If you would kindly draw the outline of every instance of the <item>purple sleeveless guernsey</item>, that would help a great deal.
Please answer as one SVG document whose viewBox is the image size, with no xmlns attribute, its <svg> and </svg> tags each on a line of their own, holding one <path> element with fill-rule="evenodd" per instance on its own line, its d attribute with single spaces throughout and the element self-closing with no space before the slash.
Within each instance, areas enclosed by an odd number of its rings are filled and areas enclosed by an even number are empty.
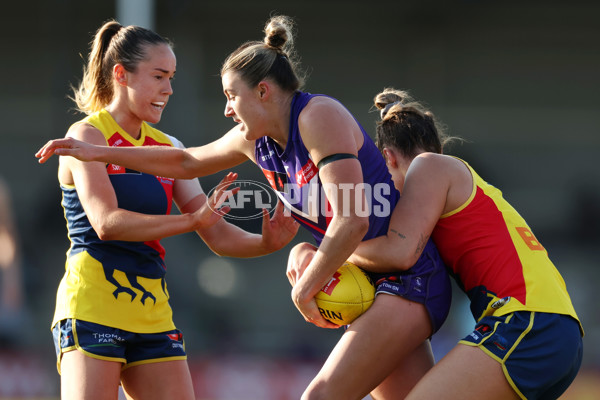
<svg viewBox="0 0 600 400">
<path fill-rule="evenodd" d="M 298 91 L 293 98 L 291 109 L 289 139 L 284 150 L 273 140 L 266 136 L 256 140 L 255 155 L 257 163 L 285 206 L 292 211 L 293 217 L 302 225 L 311 232 L 317 243 L 321 243 L 331 217 L 331 212 L 318 175 L 318 169 L 302 141 L 298 126 L 298 118 L 301 111 L 313 97 L 323 95 L 306 93 Z M 358 211 L 369 216 L 369 229 L 363 240 L 370 239 L 387 233 L 389 217 L 399 198 L 399 193 L 394 186 L 384 160 L 379 150 L 360 124 L 356 121 L 364 136 L 364 143 L 357 155 L 362 168 L 367 204 L 362 205 Z"/>
<path fill-rule="evenodd" d="M 328 210 L 328 203 L 323 191 L 317 168 L 302 141 L 298 126 L 298 116 L 311 98 L 323 95 L 314 95 L 298 91 L 292 101 L 289 138 L 285 150 L 274 141 L 266 136 L 256 140 L 255 153 L 256 161 L 280 199 L 298 222 L 312 233 L 319 246 L 332 216 Z M 451 287 L 446 268 L 434 244 L 430 238 L 416 264 L 406 271 L 385 273 L 369 273 L 378 293 L 387 293 L 401 296 L 409 300 L 424 304 L 430 317 L 434 334 L 440 328 L 448 314 L 451 302 Z M 391 213 L 400 196 L 394 185 L 385 163 L 384 159 L 372 140 L 356 120 L 363 134 L 364 143 L 358 153 L 358 158 L 362 168 L 363 178 L 368 205 L 360 208 L 360 212 L 369 216 L 369 230 L 362 240 L 367 240 L 387 233 Z"/>
</svg>

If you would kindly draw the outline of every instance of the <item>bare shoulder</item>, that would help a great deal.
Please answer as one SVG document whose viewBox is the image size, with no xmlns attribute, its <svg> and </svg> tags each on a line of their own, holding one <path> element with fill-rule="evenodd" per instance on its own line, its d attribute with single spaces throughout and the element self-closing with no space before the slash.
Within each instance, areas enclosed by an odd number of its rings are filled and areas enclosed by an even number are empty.
<svg viewBox="0 0 600 400">
<path fill-rule="evenodd" d="M 331 98 L 324 96 L 313 97 L 300 114 L 298 120 L 298 124 L 303 141 L 307 148 L 311 153 L 314 158 L 318 160 L 327 155 L 340 152 L 355 154 L 362 145 L 362 133 L 356 121 L 347 109 L 339 102 Z"/>
<path fill-rule="evenodd" d="M 446 155 L 434 153 L 423 153 L 416 157 L 411 166 L 415 166 L 421 174 L 426 174 L 444 182 L 447 191 L 446 198 L 446 204 L 444 208 L 444 214 L 461 206 L 471 195 L 473 188 L 473 178 L 470 171 L 465 163 L 457 158 Z"/>
<path fill-rule="evenodd" d="M 101 146 L 106 146 L 106 141 L 101 131 L 95 127 L 82 121 L 72 125 L 66 133 L 64 146 L 69 147 L 81 147 L 81 142 Z M 81 176 L 81 171 L 89 171 L 93 168 L 98 168 L 92 163 L 79 162 L 77 158 L 73 157 L 59 156 L 59 166 L 58 177 L 61 185 L 75 185 L 73 173 L 77 173 Z"/>
<path fill-rule="evenodd" d="M 65 137 L 79 140 L 85 142 L 98 145 L 106 145 L 106 141 L 101 131 L 97 128 L 87 123 L 81 121 L 74 124 L 69 128 Z"/>
<path fill-rule="evenodd" d="M 347 109 L 338 101 L 332 98 L 325 96 L 314 96 L 307 104 L 300 114 L 299 118 L 299 122 L 309 122 L 314 120 L 319 121 L 326 121 L 330 118 L 335 118 L 339 116 L 343 118 L 351 117 L 351 115 Z"/>
<path fill-rule="evenodd" d="M 410 165 L 411 169 L 424 169 L 430 172 L 436 171 L 442 173 L 450 169 L 456 168 L 459 164 L 463 164 L 458 160 L 449 156 L 441 154 L 429 152 L 425 152 L 418 155 L 414 158 Z"/>
<path fill-rule="evenodd" d="M 439 172 L 444 172 L 452 174 L 459 172 L 469 172 L 464 162 L 457 158 L 448 155 L 429 152 L 419 154 L 413 161 L 412 164 L 421 168 L 434 169 L 439 170 Z"/>
</svg>

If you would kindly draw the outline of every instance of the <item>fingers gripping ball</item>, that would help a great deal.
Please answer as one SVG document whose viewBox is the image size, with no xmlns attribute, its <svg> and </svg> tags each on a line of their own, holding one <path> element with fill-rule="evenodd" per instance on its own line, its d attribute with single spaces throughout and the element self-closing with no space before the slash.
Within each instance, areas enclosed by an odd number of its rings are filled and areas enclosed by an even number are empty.
<svg viewBox="0 0 600 400">
<path fill-rule="evenodd" d="M 319 291 L 315 297 L 317 305 L 322 316 L 326 319 L 336 324 L 341 325 L 349 324 L 362 314 L 372 305 L 375 295 L 375 287 L 367 274 L 361 268 L 351 263 L 345 262 L 332 277 L 328 283 Z"/>
</svg>

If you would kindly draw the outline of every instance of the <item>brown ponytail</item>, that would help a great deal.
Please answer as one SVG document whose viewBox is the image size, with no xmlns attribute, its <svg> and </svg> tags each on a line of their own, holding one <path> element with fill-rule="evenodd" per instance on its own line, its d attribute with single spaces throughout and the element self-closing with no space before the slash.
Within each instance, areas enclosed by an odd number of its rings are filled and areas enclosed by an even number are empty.
<svg viewBox="0 0 600 400">
<path fill-rule="evenodd" d="M 123 27 L 118 21 L 110 20 L 100 27 L 96 33 L 92 42 L 87 64 L 84 68 L 82 80 L 78 88 L 73 88 L 73 98 L 79 111 L 88 114 L 101 110 L 113 100 L 114 92 L 112 77 L 112 71 L 115 64 L 122 64 L 126 70 L 131 72 L 135 71 L 139 62 L 145 59 L 148 46 L 162 44 L 172 46 L 168 40 L 148 29 L 136 26 Z"/>
<path fill-rule="evenodd" d="M 421 151 L 442 153 L 444 145 L 454 138 L 447 137 L 442 126 L 432 113 L 421 104 L 413 99 L 408 92 L 391 88 L 386 88 L 374 97 L 374 107 L 380 110 L 381 120 L 377 123 L 376 132 L 376 144 L 381 151 L 385 147 L 394 147 L 408 157 L 414 157 Z"/>
</svg>

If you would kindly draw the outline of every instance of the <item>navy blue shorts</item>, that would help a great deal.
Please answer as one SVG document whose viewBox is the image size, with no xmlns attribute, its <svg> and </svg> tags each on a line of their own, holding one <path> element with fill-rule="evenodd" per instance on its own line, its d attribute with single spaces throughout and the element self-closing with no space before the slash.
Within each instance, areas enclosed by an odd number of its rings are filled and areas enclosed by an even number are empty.
<svg viewBox="0 0 600 400">
<path fill-rule="evenodd" d="M 160 333 L 140 334 L 80 320 L 72 319 L 66 319 L 57 323 L 52 329 L 57 359 L 57 366 L 60 373 L 60 361 L 62 353 L 76 349 L 93 358 L 124 363 L 123 368 L 127 368 L 136 364 L 187 359 L 182 333 L 178 330 L 174 330 Z"/>
<path fill-rule="evenodd" d="M 424 304 L 428 312 L 432 326 L 432 334 L 438 331 L 448 316 L 452 297 L 452 289 L 449 276 L 445 265 L 432 241 L 429 240 L 417 263 L 408 270 L 397 273 L 369 273 L 376 287 L 376 294 L 385 293 L 400 296 L 414 302 Z"/>
<path fill-rule="evenodd" d="M 582 361 L 583 345 L 579 323 L 573 318 L 566 315 L 525 311 L 520 311 L 501 316 L 490 316 L 482 318 L 477 324 L 474 331 L 459 342 L 463 344 L 479 347 L 488 355 L 499 362 L 509 383 L 522 399 L 557 399 L 571 384 L 578 372 Z"/>
</svg>

